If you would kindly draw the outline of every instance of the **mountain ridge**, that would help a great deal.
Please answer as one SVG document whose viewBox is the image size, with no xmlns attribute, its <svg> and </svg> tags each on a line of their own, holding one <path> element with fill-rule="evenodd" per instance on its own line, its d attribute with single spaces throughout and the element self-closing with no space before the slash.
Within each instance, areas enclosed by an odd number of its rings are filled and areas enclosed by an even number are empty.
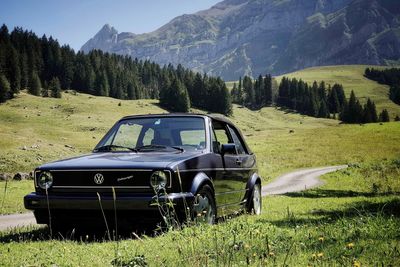
<svg viewBox="0 0 400 267">
<path fill-rule="evenodd" d="M 162 64 L 181 64 L 194 70 L 220 76 L 227 80 L 233 80 L 244 75 L 254 76 L 268 72 L 275 75 L 317 65 L 348 64 L 388 64 L 399 61 L 400 53 L 400 13 L 394 0 L 280 0 L 225 0 L 206 10 L 179 16 L 152 32 L 140 34 L 120 33 L 107 23 L 95 36 L 82 46 L 82 51 L 87 52 L 93 49 L 100 49 L 104 51 L 131 56 L 143 60 L 147 59 Z"/>
</svg>

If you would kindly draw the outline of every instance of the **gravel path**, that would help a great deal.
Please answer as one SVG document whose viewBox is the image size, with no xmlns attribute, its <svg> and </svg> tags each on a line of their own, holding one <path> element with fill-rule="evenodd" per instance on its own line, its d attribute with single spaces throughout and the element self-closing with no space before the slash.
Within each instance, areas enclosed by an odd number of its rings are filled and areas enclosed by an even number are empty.
<svg viewBox="0 0 400 267">
<path fill-rule="evenodd" d="M 262 196 L 271 195 L 283 194 L 289 192 L 295 192 L 300 191 L 321 185 L 324 183 L 318 179 L 318 177 L 327 173 L 342 169 L 347 167 L 345 164 L 340 166 L 322 167 L 320 168 L 304 169 L 291 172 L 283 175 L 279 177 L 272 182 L 262 187 Z M 29 213 L 6 215 L 0 215 L 0 231 L 5 230 L 11 228 L 36 224 L 36 221 L 34 217 L 32 212 L 27 212 Z"/>
<path fill-rule="evenodd" d="M 317 168 L 297 170 L 280 176 L 272 182 L 267 184 L 268 185 L 263 186 L 262 191 L 263 196 L 269 195 L 273 195 L 282 194 L 290 192 L 296 192 L 308 189 L 314 187 L 322 185 L 323 183 L 319 178 L 319 176 L 342 169 L 347 168 L 347 165 L 341 165 L 339 166 L 334 166 Z"/>
</svg>

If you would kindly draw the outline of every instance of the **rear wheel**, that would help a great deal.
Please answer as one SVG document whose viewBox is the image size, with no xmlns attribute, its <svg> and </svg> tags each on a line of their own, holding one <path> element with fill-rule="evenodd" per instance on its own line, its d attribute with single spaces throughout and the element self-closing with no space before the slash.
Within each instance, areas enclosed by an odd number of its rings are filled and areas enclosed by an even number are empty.
<svg viewBox="0 0 400 267">
<path fill-rule="evenodd" d="M 213 224 L 215 223 L 216 215 L 216 206 L 212 189 L 207 185 L 205 185 L 201 187 L 201 188 L 197 193 L 194 200 L 192 208 L 193 219 L 195 222 Z"/>
<path fill-rule="evenodd" d="M 253 188 L 252 192 L 251 197 L 249 200 L 248 209 L 247 211 L 256 215 L 260 215 L 261 214 L 262 204 L 261 188 L 261 184 L 260 183 L 256 183 Z"/>
</svg>

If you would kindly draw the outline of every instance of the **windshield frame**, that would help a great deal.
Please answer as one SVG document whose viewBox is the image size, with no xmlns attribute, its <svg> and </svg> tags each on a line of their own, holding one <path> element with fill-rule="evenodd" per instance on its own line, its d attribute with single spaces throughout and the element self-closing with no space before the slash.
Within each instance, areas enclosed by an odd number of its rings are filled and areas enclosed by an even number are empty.
<svg viewBox="0 0 400 267">
<path fill-rule="evenodd" d="M 210 151 L 210 134 L 209 125 L 210 121 L 207 116 L 197 115 L 174 115 L 167 114 L 163 115 L 145 115 L 131 116 L 125 117 L 116 122 L 111 128 L 104 136 L 94 148 L 92 151 L 93 153 L 106 152 L 104 151 L 98 151 L 99 148 L 105 146 L 107 141 L 111 138 L 113 138 L 114 133 L 115 133 L 123 122 L 136 119 L 153 119 L 162 118 L 160 119 L 167 118 L 198 118 L 202 119 L 204 124 L 205 138 L 205 148 L 201 150 L 183 150 L 186 152 L 199 152 Z M 110 150 L 109 152 L 115 152 L 136 153 L 128 150 Z M 163 152 L 163 150 L 155 150 L 151 152 Z M 168 152 L 172 152 L 169 149 Z"/>
</svg>

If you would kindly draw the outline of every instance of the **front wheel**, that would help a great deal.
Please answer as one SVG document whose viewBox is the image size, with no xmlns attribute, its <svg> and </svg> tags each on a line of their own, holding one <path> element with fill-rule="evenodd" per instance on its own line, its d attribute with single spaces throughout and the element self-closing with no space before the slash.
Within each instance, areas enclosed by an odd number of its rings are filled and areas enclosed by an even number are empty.
<svg viewBox="0 0 400 267">
<path fill-rule="evenodd" d="M 254 185 L 252 192 L 251 197 L 249 200 L 248 209 L 247 211 L 256 215 L 260 215 L 261 213 L 262 205 L 261 186 L 261 185 L 262 184 L 258 183 Z"/>
<path fill-rule="evenodd" d="M 194 222 L 203 223 L 214 224 L 216 219 L 216 206 L 212 189 L 208 185 L 204 185 L 197 193 L 194 200 L 192 208 L 192 214 Z"/>
</svg>

